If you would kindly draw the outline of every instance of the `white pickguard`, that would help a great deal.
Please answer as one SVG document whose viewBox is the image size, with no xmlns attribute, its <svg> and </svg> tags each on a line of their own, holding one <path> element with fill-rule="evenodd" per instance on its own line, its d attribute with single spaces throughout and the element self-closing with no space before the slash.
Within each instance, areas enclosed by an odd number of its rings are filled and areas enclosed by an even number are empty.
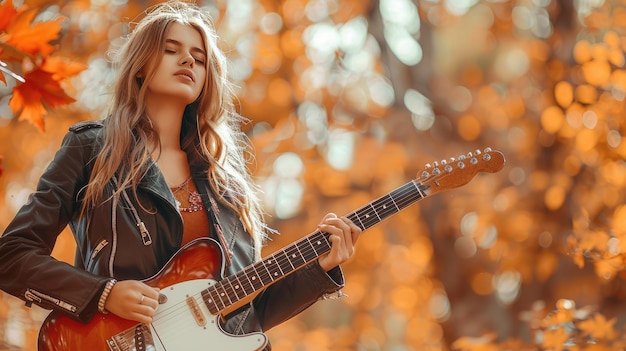
<svg viewBox="0 0 626 351">
<path fill-rule="evenodd" d="M 216 282 L 209 279 L 198 279 L 175 284 L 159 291 L 168 299 L 158 307 L 153 322 L 149 326 L 152 342 L 146 337 L 146 351 L 183 351 L 229 350 L 246 351 L 261 350 L 269 343 L 267 338 L 262 332 L 243 335 L 233 335 L 224 331 L 219 322 L 220 317 L 210 313 L 203 300 L 200 292 Z M 134 333 L 131 329 L 119 334 L 111 339 L 122 338 L 126 340 L 122 344 L 130 343 L 134 344 L 132 337 Z M 205 324 L 200 326 L 198 320 L 193 314 L 200 313 L 204 318 Z M 196 309 L 190 308 L 189 297 L 195 302 Z M 126 349 L 126 346 L 119 345 L 122 350 Z M 130 347 L 130 350 L 136 350 L 138 347 Z"/>
</svg>

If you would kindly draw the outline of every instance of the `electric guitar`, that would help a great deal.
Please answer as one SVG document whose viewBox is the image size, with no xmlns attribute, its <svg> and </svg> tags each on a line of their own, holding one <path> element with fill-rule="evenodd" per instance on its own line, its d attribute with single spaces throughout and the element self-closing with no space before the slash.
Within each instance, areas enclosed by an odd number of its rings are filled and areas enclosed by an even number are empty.
<svg viewBox="0 0 626 351">
<path fill-rule="evenodd" d="M 150 286 L 160 288 L 161 301 L 151 324 L 147 325 L 123 319 L 112 314 L 98 314 L 86 325 L 54 311 L 46 318 L 39 333 L 38 351 L 98 351 L 187 350 L 261 350 L 269 343 L 264 333 L 254 333 L 243 335 L 232 335 L 223 330 L 220 323 L 221 317 L 248 302 L 263 289 L 329 252 L 331 246 L 327 233 L 316 231 L 307 236 L 230 276 L 223 278 L 224 268 L 223 253 L 218 243 L 210 238 L 197 239 L 184 246 L 172 257 L 159 273 L 145 281 Z M 427 165 L 417 178 L 350 213 L 346 216 L 363 230 L 367 229 L 425 197 L 467 184 L 478 172 L 496 173 L 505 165 L 503 153 L 488 148 L 483 151 L 478 150 L 472 153 Z"/>
</svg>

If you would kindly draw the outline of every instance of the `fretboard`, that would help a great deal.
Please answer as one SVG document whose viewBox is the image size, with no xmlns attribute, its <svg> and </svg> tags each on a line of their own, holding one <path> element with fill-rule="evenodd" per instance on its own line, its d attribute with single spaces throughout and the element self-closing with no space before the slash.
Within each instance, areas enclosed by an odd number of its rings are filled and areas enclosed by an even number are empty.
<svg viewBox="0 0 626 351">
<path fill-rule="evenodd" d="M 311 262 L 330 251 L 331 245 L 328 239 L 329 234 L 324 232 L 316 231 L 311 234 L 272 254 L 260 261 L 245 268 L 241 271 L 225 278 L 202 291 L 203 299 L 211 313 L 216 314 L 275 282 Z M 363 230 L 367 229 L 406 208 L 417 201 L 427 196 L 426 191 L 430 186 L 412 181 L 365 205 L 345 216 Z"/>
</svg>

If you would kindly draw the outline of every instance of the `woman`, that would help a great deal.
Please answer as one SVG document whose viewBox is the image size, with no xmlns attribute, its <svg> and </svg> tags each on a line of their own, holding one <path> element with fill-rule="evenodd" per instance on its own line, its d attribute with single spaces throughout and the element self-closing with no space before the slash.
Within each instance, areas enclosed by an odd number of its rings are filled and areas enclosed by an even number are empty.
<svg viewBox="0 0 626 351">
<path fill-rule="evenodd" d="M 118 79 L 115 84 L 108 117 L 101 122 L 84 122 L 70 128 L 53 160 L 40 179 L 37 190 L 19 211 L 0 239 L 0 289 L 31 303 L 55 310 L 83 323 L 88 322 L 99 312 L 146 324 L 151 323 L 159 306 L 161 296 L 158 290 L 142 281 L 156 274 L 181 248 L 199 238 L 209 236 L 219 242 L 225 255 L 226 275 L 232 274 L 260 259 L 260 250 L 266 232 L 259 203 L 245 163 L 246 138 L 239 128 L 240 118 L 235 112 L 233 91 L 226 72 L 226 59 L 217 46 L 218 39 L 209 16 L 195 5 L 182 2 L 167 2 L 155 7 L 137 24 L 117 58 Z M 236 334 L 266 330 L 292 317 L 325 295 L 336 291 L 344 285 L 339 265 L 351 256 L 361 229 L 349 220 L 328 213 L 317 228 L 329 234 L 332 246 L 329 253 L 271 285 L 250 302 L 225 317 L 225 331 Z M 71 266 L 49 257 L 57 236 L 69 223 L 77 244 L 75 265 Z"/>
</svg>

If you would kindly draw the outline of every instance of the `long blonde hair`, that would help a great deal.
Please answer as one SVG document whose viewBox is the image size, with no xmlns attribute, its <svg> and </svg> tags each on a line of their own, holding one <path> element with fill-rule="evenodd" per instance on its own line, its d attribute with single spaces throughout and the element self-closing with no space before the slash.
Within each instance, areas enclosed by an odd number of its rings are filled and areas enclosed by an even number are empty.
<svg viewBox="0 0 626 351">
<path fill-rule="evenodd" d="M 257 187 L 252 181 L 246 162 L 253 158 L 246 135 L 239 129 L 243 119 L 235 112 L 233 87 L 227 75 L 227 59 L 218 46 L 218 37 L 210 15 L 191 2 L 169 1 L 152 7 L 138 23 L 119 52 L 115 61 L 118 75 L 107 117 L 104 121 L 104 136 L 88 185 L 85 189 L 83 211 L 111 198 L 104 198 L 107 183 L 116 175 L 122 178 L 112 197 L 119 197 L 124 188 L 134 191 L 151 163 L 149 145 L 158 145 L 158 137 L 152 127 L 145 109 L 146 92 L 159 58 L 163 55 L 166 30 L 170 24 L 176 22 L 192 26 L 202 35 L 207 55 L 207 78 L 202 92 L 196 101 L 185 108 L 181 133 L 181 146 L 188 155 L 191 167 L 201 166 L 206 170 L 211 188 L 221 202 L 238 213 L 246 229 L 254 237 L 257 259 L 260 254 L 260 247 L 265 236 L 262 208 L 256 195 Z M 136 77 L 140 71 L 144 74 L 142 80 Z"/>
</svg>

